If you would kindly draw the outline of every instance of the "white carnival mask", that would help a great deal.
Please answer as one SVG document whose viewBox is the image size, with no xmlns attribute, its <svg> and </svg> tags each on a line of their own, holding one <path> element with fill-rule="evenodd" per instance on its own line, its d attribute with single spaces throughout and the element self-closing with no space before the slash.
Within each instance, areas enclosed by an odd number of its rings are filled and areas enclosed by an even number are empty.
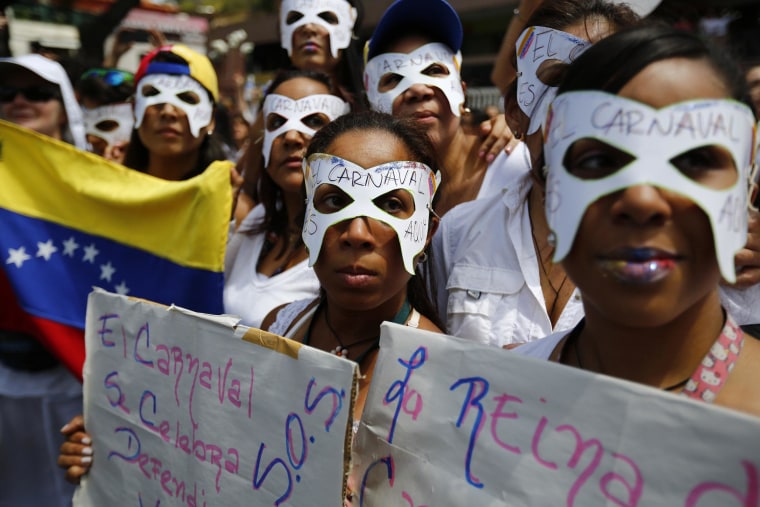
<svg viewBox="0 0 760 507">
<path fill-rule="evenodd" d="M 517 101 L 520 108 L 530 119 L 530 123 L 527 134 L 531 134 L 537 131 L 545 120 L 548 108 L 556 94 L 557 89 L 556 84 L 549 84 L 541 80 L 541 66 L 546 62 L 561 62 L 567 64 L 572 62 L 589 47 L 592 43 L 561 31 L 539 26 L 532 26 L 524 30 L 516 43 L 517 67 Z"/>
<path fill-rule="evenodd" d="M 263 110 L 265 124 L 269 125 L 270 115 L 277 115 L 284 120 L 280 126 L 271 131 L 267 127 L 265 130 L 262 150 L 266 167 L 268 166 L 272 145 L 276 138 L 288 131 L 295 130 L 312 137 L 316 131 L 304 121 L 314 114 L 324 114 L 331 121 L 349 112 L 350 108 L 349 104 L 336 96 L 327 94 L 315 94 L 296 100 L 290 98 L 286 96 L 275 94 L 268 94 L 264 101 Z"/>
<path fill-rule="evenodd" d="M 311 23 L 321 26 L 328 32 L 332 57 L 337 58 L 338 50 L 347 48 L 351 41 L 354 26 L 357 16 L 357 10 L 345 0 L 282 0 L 280 12 L 280 22 L 281 46 L 286 49 L 290 57 L 293 51 L 292 45 L 294 32 L 302 26 Z M 287 23 L 288 14 L 292 12 L 302 15 L 298 19 L 290 24 Z M 337 19 L 337 23 L 333 24 L 322 18 L 326 13 Z"/>
<path fill-rule="evenodd" d="M 326 230 L 335 224 L 358 217 L 368 217 L 385 223 L 397 233 L 405 270 L 414 275 L 414 257 L 423 251 L 426 243 L 433 197 L 436 190 L 437 182 L 432 170 L 426 165 L 418 162 L 404 161 L 390 162 L 370 168 L 365 168 L 344 159 L 326 154 L 312 154 L 303 164 L 307 198 L 306 217 L 302 234 L 304 243 L 309 250 L 309 265 L 313 266 L 319 255 Z M 397 189 L 405 190 L 413 196 L 415 208 L 414 213 L 407 218 L 396 217 L 377 206 L 374 202 L 377 198 Z M 321 213 L 314 202 L 315 193 L 321 185 L 332 185 L 343 191 L 352 201 L 345 207 L 332 213 Z"/>
<path fill-rule="evenodd" d="M 454 53 L 447 45 L 440 43 L 429 43 L 418 48 L 410 53 L 386 53 L 375 56 L 367 62 L 364 74 L 364 83 L 368 98 L 372 108 L 377 111 L 391 114 L 394 100 L 414 84 L 423 84 L 440 89 L 446 97 L 452 112 L 457 117 L 461 116 L 460 108 L 465 100 L 460 74 L 461 60 L 461 53 Z M 383 92 L 379 90 L 381 80 L 388 74 L 400 76 L 399 80 L 392 89 Z M 441 65 L 448 69 L 448 76 L 431 76 L 424 73 L 427 68 L 435 64 Z"/>
<path fill-rule="evenodd" d="M 135 128 L 140 128 L 146 109 L 150 106 L 167 103 L 176 107 L 186 113 L 192 135 L 197 138 L 202 128 L 208 126 L 211 122 L 213 114 L 213 104 L 206 89 L 194 79 L 186 75 L 149 74 L 142 78 L 137 85 L 135 104 Z M 152 95 L 146 93 L 152 88 L 159 92 Z"/>
<path fill-rule="evenodd" d="M 580 91 L 559 95 L 552 104 L 546 126 L 544 149 L 549 170 L 547 183 L 546 208 L 548 224 L 556 239 L 555 262 L 562 260 L 570 251 L 580 223 L 588 207 L 603 196 L 637 185 L 651 185 L 683 195 L 698 205 L 708 217 L 712 229 L 717 259 L 722 277 L 730 282 L 735 281 L 734 255 L 745 245 L 747 234 L 748 177 L 752 161 L 755 126 L 753 115 L 747 106 L 732 100 L 696 100 L 679 103 L 658 110 L 639 102 L 599 91 Z M 714 189 L 689 178 L 671 163 L 673 158 L 704 146 L 717 146 L 729 152 L 737 171 L 737 180 L 730 188 Z M 582 139 L 592 139 L 605 143 L 634 157 L 633 161 L 612 173 L 596 179 L 581 179 L 570 173 L 563 161 L 574 142 Z"/>
<path fill-rule="evenodd" d="M 134 123 L 133 108 L 131 103 L 119 103 L 96 107 L 91 109 L 83 108 L 85 127 L 85 133 L 94 136 L 106 141 L 109 146 L 113 146 L 130 141 Z"/>
</svg>

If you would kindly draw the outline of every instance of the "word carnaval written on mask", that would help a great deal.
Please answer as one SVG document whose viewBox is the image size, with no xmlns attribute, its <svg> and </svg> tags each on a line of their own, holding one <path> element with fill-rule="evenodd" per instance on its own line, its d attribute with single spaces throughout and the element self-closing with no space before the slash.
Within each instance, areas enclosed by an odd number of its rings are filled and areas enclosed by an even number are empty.
<svg viewBox="0 0 760 507">
<path fill-rule="evenodd" d="M 438 49 L 427 48 L 423 46 L 422 49 L 409 54 L 392 53 L 387 55 L 381 55 L 377 67 L 381 73 L 394 72 L 404 69 L 426 67 L 432 64 L 446 62 L 451 63 L 453 59 L 452 53 L 448 50 L 442 48 Z"/>
<path fill-rule="evenodd" d="M 590 118 L 590 122 L 593 129 L 601 131 L 606 134 L 613 133 L 641 136 L 663 136 L 672 137 L 687 136 L 693 139 L 713 140 L 717 137 L 735 142 L 740 139 L 738 132 L 739 125 L 735 125 L 734 118 L 730 115 L 715 111 L 689 110 L 683 111 L 673 110 L 653 115 L 638 109 L 627 109 L 610 103 L 600 105 L 595 108 Z"/>
<path fill-rule="evenodd" d="M 175 340 L 159 335 L 150 319 L 135 330 L 133 323 L 126 325 L 119 313 L 107 312 L 97 318 L 98 363 L 113 363 L 100 369 L 95 393 L 110 411 L 103 420 L 105 425 L 96 425 L 95 443 L 101 467 L 125 466 L 141 485 L 141 490 L 127 492 L 135 495 L 140 505 L 181 505 L 190 507 L 231 502 L 242 494 L 261 505 L 279 505 L 292 500 L 298 486 L 311 489 L 324 446 L 339 450 L 333 461 L 339 472 L 345 430 L 337 422 L 347 422 L 348 389 L 326 384 L 312 376 L 288 395 L 285 388 L 279 395 L 263 385 L 256 389 L 258 364 L 245 354 L 223 353 L 219 355 L 185 340 Z M 238 341 L 240 346 L 252 348 L 251 344 Z M 273 377 L 265 368 L 260 375 Z M 279 405 L 271 397 L 280 398 Z"/>
<path fill-rule="evenodd" d="M 287 97 L 273 96 L 270 112 L 283 112 L 297 114 L 319 112 L 333 113 L 334 115 L 338 115 L 342 113 L 345 106 L 345 103 L 336 97 L 328 95 L 315 95 L 296 100 L 294 100 Z"/>
<path fill-rule="evenodd" d="M 414 162 L 391 163 L 366 169 L 359 167 L 352 167 L 345 164 L 340 161 L 328 164 L 320 163 L 312 164 L 312 175 L 315 188 L 324 183 L 357 188 L 387 188 L 391 190 L 399 188 L 407 188 L 419 193 L 429 192 L 428 171 L 425 165 Z"/>
<path fill-rule="evenodd" d="M 691 435 L 683 435 L 675 419 L 656 422 L 657 417 L 632 417 L 638 410 L 618 400 L 627 398 L 624 390 L 597 397 L 580 389 L 544 397 L 542 387 L 522 381 L 509 382 L 517 377 L 530 378 L 545 374 L 534 363 L 518 357 L 507 365 L 470 358 L 478 367 L 469 370 L 444 358 L 456 357 L 458 352 L 429 342 L 403 330 L 405 345 L 397 347 L 381 339 L 381 354 L 388 354 L 387 361 L 379 360 L 357 442 L 357 455 L 373 455 L 355 475 L 360 505 L 379 505 L 378 500 L 402 505 L 436 505 L 443 501 L 484 501 L 488 498 L 513 499 L 515 505 L 605 505 L 632 506 L 659 505 L 753 507 L 760 505 L 760 465 L 754 452 L 739 445 L 716 456 L 715 446 L 722 432 L 711 428 L 709 419 Z M 713 440 L 701 443 L 689 454 L 694 466 L 683 468 L 684 445 L 697 434 Z M 745 426 L 743 435 L 757 429 L 757 424 Z M 657 429 L 672 432 L 657 439 Z M 657 410 L 673 400 L 658 401 Z M 504 370 L 516 373 L 505 380 Z M 564 385 L 573 385 L 571 378 L 564 378 Z M 589 407 L 598 402 L 608 406 Z M 582 399 L 588 405 L 577 406 Z"/>
</svg>

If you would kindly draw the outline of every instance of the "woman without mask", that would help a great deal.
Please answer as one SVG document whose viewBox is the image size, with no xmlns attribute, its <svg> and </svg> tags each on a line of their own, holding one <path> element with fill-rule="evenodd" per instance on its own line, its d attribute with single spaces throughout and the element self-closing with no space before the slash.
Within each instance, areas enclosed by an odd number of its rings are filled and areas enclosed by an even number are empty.
<svg viewBox="0 0 760 507">
<path fill-rule="evenodd" d="M 0 330 L 0 458 L 0 504 L 62 506 L 69 505 L 73 489 L 54 472 L 56 457 L 53 451 L 60 443 L 59 428 L 82 409 L 82 387 L 78 380 L 32 336 L 21 333 Z M 40 55 L 33 54 L 14 58 L 0 58 L 0 118 L 53 138 L 69 142 L 83 150 L 86 145 L 82 115 L 67 74 L 61 65 Z"/>
<path fill-rule="evenodd" d="M 293 301 L 316 296 L 319 289 L 319 283 L 313 271 L 307 264 L 307 253 L 301 237 L 305 207 L 304 203 L 302 161 L 312 136 L 329 122 L 348 112 L 349 105 L 334 94 L 330 80 L 326 75 L 308 71 L 292 70 L 282 72 L 273 80 L 263 105 L 266 127 L 263 146 L 263 164 L 266 168 L 256 186 L 256 200 L 260 202 L 245 219 L 228 243 L 225 266 L 225 312 L 241 316 L 246 325 L 260 327 L 264 317 L 274 308 Z"/>
<path fill-rule="evenodd" d="M 553 259 L 561 262 L 569 275 L 582 291 L 585 317 L 574 329 L 516 349 L 522 353 L 544 357 L 580 368 L 625 379 L 760 416 L 760 369 L 760 342 L 744 334 L 718 297 L 721 278 L 732 282 L 737 278 L 734 257 L 747 241 L 747 188 L 754 141 L 754 120 L 751 109 L 737 101 L 744 96 L 741 75 L 696 36 L 658 25 L 620 32 L 590 49 L 571 66 L 547 118 L 545 151 L 549 169 L 546 204 L 548 223 L 557 240 Z"/>
</svg>

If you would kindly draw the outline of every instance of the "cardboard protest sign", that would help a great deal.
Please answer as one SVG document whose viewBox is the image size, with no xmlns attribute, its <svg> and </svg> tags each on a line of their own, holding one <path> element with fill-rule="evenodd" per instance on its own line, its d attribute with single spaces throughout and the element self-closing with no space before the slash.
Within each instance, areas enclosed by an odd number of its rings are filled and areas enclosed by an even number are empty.
<svg viewBox="0 0 760 507">
<path fill-rule="evenodd" d="M 235 320 L 225 316 L 209 316 L 98 291 L 89 296 L 86 327 L 85 400 L 85 426 L 93 438 L 93 465 L 75 496 L 75 506 L 131 506 L 278 505 L 301 506 L 324 505 L 337 506 L 342 504 L 357 373 L 355 364 L 344 359 L 256 329 L 234 326 Z"/>
<path fill-rule="evenodd" d="M 402 505 L 415 507 L 441 505 L 584 506 L 610 505 L 625 506 L 758 507 L 760 496 L 760 420 L 650 388 L 446 336 L 386 323 L 382 328 L 381 349 L 354 448 L 355 467 L 352 473 L 355 505 L 368 506 Z"/>
</svg>

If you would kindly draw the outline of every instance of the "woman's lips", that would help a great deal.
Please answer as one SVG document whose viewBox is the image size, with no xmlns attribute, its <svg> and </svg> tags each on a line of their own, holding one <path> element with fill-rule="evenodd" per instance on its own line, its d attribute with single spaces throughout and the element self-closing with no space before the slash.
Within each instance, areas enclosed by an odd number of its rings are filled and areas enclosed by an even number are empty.
<svg viewBox="0 0 760 507">
<path fill-rule="evenodd" d="M 616 250 L 599 258 L 598 263 L 602 271 L 625 283 L 642 285 L 657 282 L 667 277 L 675 268 L 677 264 L 682 258 L 674 253 L 656 248 L 645 247 L 641 248 L 626 248 Z"/>
<path fill-rule="evenodd" d="M 349 287 L 358 288 L 364 287 L 370 283 L 376 278 L 377 274 L 376 272 L 365 268 L 351 266 L 353 267 L 348 267 L 337 270 L 338 277 Z"/>
<path fill-rule="evenodd" d="M 300 45 L 301 50 L 305 52 L 311 53 L 319 51 L 320 47 L 320 45 L 313 41 L 308 41 Z"/>
</svg>

